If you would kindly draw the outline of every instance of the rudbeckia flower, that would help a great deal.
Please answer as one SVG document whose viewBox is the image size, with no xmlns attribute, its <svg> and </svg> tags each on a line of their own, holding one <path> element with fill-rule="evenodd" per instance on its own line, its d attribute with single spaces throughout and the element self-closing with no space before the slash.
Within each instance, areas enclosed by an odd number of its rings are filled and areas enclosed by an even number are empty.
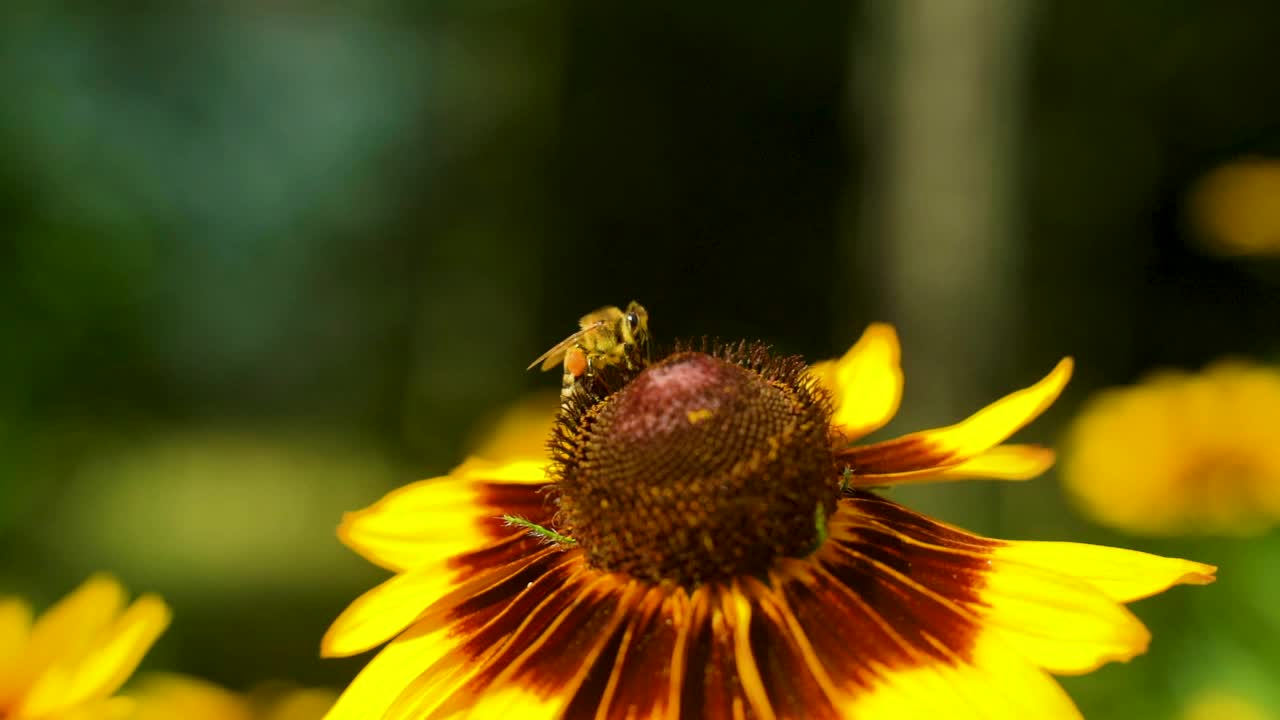
<svg viewBox="0 0 1280 720">
<path fill-rule="evenodd" d="M 1195 532 L 1233 534 L 1259 532 L 1280 522 L 1280 446 L 1276 442 L 1276 429 L 1280 427 L 1280 369 L 1241 362 L 1222 362 L 1197 373 L 1163 372 L 1136 386 L 1105 390 L 1091 399 L 1071 425 L 1062 473 L 1064 482 L 1091 516 L 1104 524 L 1133 532 L 1157 535 Z"/>
<path fill-rule="evenodd" d="M 201 679 L 177 674 L 154 674 L 143 677 L 130 696 L 137 701 L 137 709 L 127 720 L 320 720 L 332 705 L 336 695 L 328 690 L 281 687 L 264 687 L 247 695 L 236 693 Z"/>
<path fill-rule="evenodd" d="M 34 620 L 30 605 L 18 598 L 0 598 L 0 718 L 7 720 L 92 720 L 127 717 L 134 707 L 128 699 L 114 696 L 170 621 L 170 613 L 166 605 L 156 596 L 144 595 L 126 607 L 124 590 L 116 580 L 100 575 L 92 578 Z"/>
<path fill-rule="evenodd" d="M 1068 380 L 1072 362 L 1064 360 L 1040 382 L 997 401 L 959 424 L 862 446 L 854 441 L 887 423 L 898 407 L 902 384 L 897 337 L 889 326 L 874 325 L 843 359 L 811 367 L 748 345 L 675 352 L 605 393 L 577 393 L 555 420 L 548 459 L 469 460 L 449 476 L 412 484 L 345 518 L 338 533 L 350 547 L 396 575 L 359 598 L 336 620 L 321 643 L 325 656 L 351 656 L 387 643 L 343 693 L 328 719 L 522 718 L 1074 718 L 1079 712 L 1049 673 L 1080 673 L 1145 651 L 1149 633 L 1123 605 L 1179 583 L 1210 583 L 1214 567 L 1124 550 L 1056 542 L 1013 542 L 984 538 L 914 512 L 870 490 L 901 483 L 974 477 L 1025 478 L 1043 471 L 1053 457 L 1048 449 L 1002 442 L 1049 406 Z"/>
</svg>

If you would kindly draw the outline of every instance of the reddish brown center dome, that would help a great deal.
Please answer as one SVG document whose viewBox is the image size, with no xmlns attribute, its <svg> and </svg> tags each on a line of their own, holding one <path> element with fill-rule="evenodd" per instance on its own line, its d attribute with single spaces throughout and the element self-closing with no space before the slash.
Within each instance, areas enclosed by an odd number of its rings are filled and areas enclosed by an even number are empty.
<svg viewBox="0 0 1280 720">
<path fill-rule="evenodd" d="M 838 487 L 829 441 L 830 401 L 812 382 L 798 358 L 773 359 L 762 347 L 738 348 L 725 351 L 676 353 L 643 371 L 614 394 L 563 410 L 553 448 L 557 457 L 557 528 L 575 539 L 589 561 L 601 570 L 622 572 L 653 581 L 672 581 L 689 586 L 730 576 L 763 573 L 777 557 L 807 555 L 819 542 L 819 520 L 835 509 Z"/>
</svg>

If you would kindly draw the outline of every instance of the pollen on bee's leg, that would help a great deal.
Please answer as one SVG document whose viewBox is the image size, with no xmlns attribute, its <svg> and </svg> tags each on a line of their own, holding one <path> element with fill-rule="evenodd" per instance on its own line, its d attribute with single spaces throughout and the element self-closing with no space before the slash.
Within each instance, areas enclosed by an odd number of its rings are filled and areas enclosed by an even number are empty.
<svg viewBox="0 0 1280 720">
<path fill-rule="evenodd" d="M 571 375 L 575 378 L 581 377 L 588 369 L 588 359 L 584 351 L 580 348 L 572 348 L 566 353 L 564 364 L 566 374 Z"/>
</svg>

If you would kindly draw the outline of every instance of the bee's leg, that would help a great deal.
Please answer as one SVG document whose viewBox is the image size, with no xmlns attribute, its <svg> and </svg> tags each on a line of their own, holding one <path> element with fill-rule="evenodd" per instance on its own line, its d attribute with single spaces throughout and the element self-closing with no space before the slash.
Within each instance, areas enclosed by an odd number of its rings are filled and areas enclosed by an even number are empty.
<svg viewBox="0 0 1280 720">
<path fill-rule="evenodd" d="M 566 371 L 562 377 L 562 388 L 561 392 L 562 400 L 568 400 L 572 395 L 576 386 L 576 379 L 572 373 Z"/>
</svg>

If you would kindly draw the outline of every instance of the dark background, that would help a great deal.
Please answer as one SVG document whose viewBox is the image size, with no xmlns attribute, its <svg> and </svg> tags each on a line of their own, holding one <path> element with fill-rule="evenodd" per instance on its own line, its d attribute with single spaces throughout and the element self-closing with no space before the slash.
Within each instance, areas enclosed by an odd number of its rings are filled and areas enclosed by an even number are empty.
<svg viewBox="0 0 1280 720">
<path fill-rule="evenodd" d="M 898 431 L 949 423 L 1003 393 L 1034 381 L 1065 353 L 1078 357 L 1077 381 L 1026 438 L 1051 443 L 1092 388 L 1133 381 L 1155 367 L 1196 368 L 1224 354 L 1276 358 L 1280 271 L 1276 260 L 1211 254 L 1188 218 L 1188 195 L 1207 171 L 1241 156 L 1280 154 L 1280 83 L 1275 82 L 1276 3 L 820 2 L 784 9 L 731 4 L 512 2 L 224 3 L 16 4 L 0 12 L 0 585 L 46 604 L 98 568 L 113 571 L 133 590 L 161 592 L 175 607 L 175 622 L 147 662 L 241 688 L 269 678 L 340 687 L 365 660 L 319 661 L 319 635 L 348 601 L 384 577 L 335 541 L 337 519 L 399 484 L 449 470 L 506 406 L 532 391 L 554 392 L 559 378 L 522 369 L 593 307 L 640 299 L 660 340 L 705 335 L 758 338 L 814 359 L 840 355 L 871 320 L 895 322 L 902 335 L 908 389 Z M 1024 486 L 977 484 L 900 493 L 910 503 L 989 534 L 1116 543 L 1224 564 L 1224 581 L 1207 589 L 1176 591 L 1136 607 L 1156 635 L 1150 656 L 1067 684 L 1089 717 L 1171 717 L 1201 689 L 1223 688 L 1276 708 L 1273 588 L 1273 540 L 1151 542 L 1096 529 L 1063 499 L 1053 475 Z"/>
</svg>

